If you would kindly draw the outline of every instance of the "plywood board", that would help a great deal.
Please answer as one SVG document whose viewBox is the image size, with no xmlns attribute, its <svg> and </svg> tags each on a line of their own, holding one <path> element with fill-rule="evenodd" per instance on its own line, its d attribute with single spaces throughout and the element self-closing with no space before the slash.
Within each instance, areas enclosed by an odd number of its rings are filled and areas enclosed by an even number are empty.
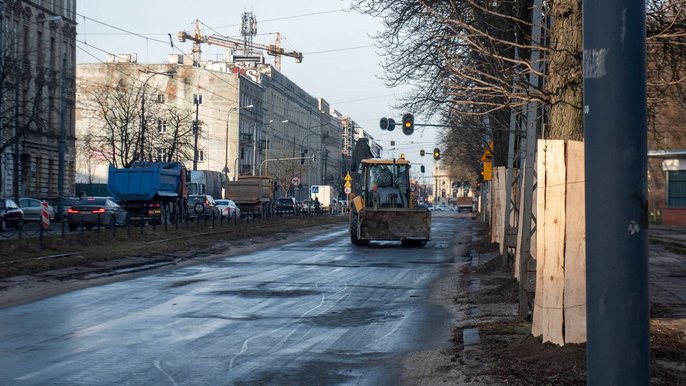
<svg viewBox="0 0 686 386">
<path fill-rule="evenodd" d="M 490 240 L 491 243 L 497 242 L 497 223 L 496 219 L 497 207 L 496 197 L 497 183 L 497 173 L 494 173 L 489 184 L 489 198 L 490 210 L 489 214 Z"/>
<path fill-rule="evenodd" d="M 537 259 L 536 282 L 532 321 L 532 335 L 537 337 L 542 335 L 543 316 L 543 310 L 538 300 L 543 297 L 543 286 L 541 283 L 543 273 L 539 264 L 539 257 L 542 259 L 545 254 L 544 248 L 545 220 L 544 212 L 546 175 L 546 155 L 548 151 L 547 144 L 545 140 L 539 140 L 537 146 L 536 166 L 537 170 L 536 209 L 536 233 L 531 236 L 536 239 L 536 253 Z"/>
<path fill-rule="evenodd" d="M 499 247 L 501 256 L 505 254 L 506 250 L 505 244 L 506 230 L 505 226 L 506 216 L 505 209 L 506 211 L 506 190 L 507 188 L 506 167 L 496 167 L 496 173 L 498 176 L 497 197 L 498 205 L 498 217 L 497 219 L 498 223 L 497 234 Z"/>
<path fill-rule="evenodd" d="M 566 230 L 564 276 L 564 311 L 565 343 L 581 343 L 586 342 L 586 270 L 585 247 L 586 236 L 585 229 L 585 207 L 584 146 L 583 142 L 569 141 L 567 145 L 567 161 Z"/>
<path fill-rule="evenodd" d="M 534 320 L 537 324 L 536 331 L 540 331 L 544 342 L 549 341 L 556 344 L 564 345 L 563 328 L 564 263 L 566 183 L 565 142 L 560 140 L 544 140 L 539 142 L 539 158 L 543 156 L 543 164 L 539 163 L 539 177 L 544 174 L 545 182 L 543 186 L 539 178 L 539 201 L 538 212 L 539 222 L 543 222 L 543 228 L 538 230 L 537 245 L 538 250 L 537 261 L 537 282 L 535 303 Z"/>
</svg>

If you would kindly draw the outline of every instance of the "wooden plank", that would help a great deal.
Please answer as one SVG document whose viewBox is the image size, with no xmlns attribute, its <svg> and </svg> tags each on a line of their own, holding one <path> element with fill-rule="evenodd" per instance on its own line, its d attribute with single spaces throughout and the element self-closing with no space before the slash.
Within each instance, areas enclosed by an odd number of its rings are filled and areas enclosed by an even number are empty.
<svg viewBox="0 0 686 386">
<path fill-rule="evenodd" d="M 502 166 L 496 168 L 496 173 L 498 176 L 498 187 L 496 192 L 498 204 L 498 219 L 497 217 L 498 224 L 497 233 L 500 255 L 504 255 L 506 251 L 505 241 L 506 233 L 505 223 L 506 215 L 505 211 L 506 207 L 505 203 L 506 197 L 506 186 L 507 182 L 506 173 L 506 167 Z"/>
<path fill-rule="evenodd" d="M 488 203 L 492 210 L 489 212 L 488 221 L 490 222 L 488 225 L 491 230 L 491 243 L 495 243 L 498 238 L 497 234 L 496 221 L 495 215 L 498 211 L 496 209 L 496 204 L 495 199 L 496 195 L 495 193 L 497 184 L 496 182 L 498 179 L 498 173 L 493 173 L 491 176 L 491 181 L 489 184 L 488 197 L 489 203 Z"/>
<path fill-rule="evenodd" d="M 564 311 L 565 343 L 581 343 L 586 342 L 586 269 L 585 246 L 585 187 L 584 164 L 584 142 L 569 141 L 567 145 L 567 172 L 566 225 L 565 257 L 564 268 Z"/>
<path fill-rule="evenodd" d="M 546 174 L 545 163 L 546 165 L 547 143 L 545 140 L 539 140 L 537 145 L 536 166 L 537 171 L 536 190 L 536 206 L 536 233 L 532 235 L 532 239 L 536 239 L 536 248 L 535 252 L 536 258 L 536 282 L 532 321 L 532 335 L 537 337 L 542 335 L 542 326 L 543 310 L 538 300 L 543 297 L 543 278 L 542 265 L 539 265 L 539 261 L 543 260 L 544 254 L 545 217 L 544 213 Z M 532 255 L 535 253 L 532 248 Z"/>
<path fill-rule="evenodd" d="M 549 341 L 556 344 L 564 345 L 563 328 L 564 271 L 565 212 L 566 192 L 565 142 L 558 140 L 547 140 L 538 148 L 542 150 L 543 164 L 539 163 L 539 208 L 539 221 L 543 223 L 543 228 L 538 230 L 537 245 L 538 250 L 537 263 L 537 281 L 535 307 L 539 314 L 538 318 L 534 315 L 537 322 L 537 329 L 543 337 L 544 342 Z M 544 174 L 545 184 L 541 186 L 540 176 Z"/>
</svg>

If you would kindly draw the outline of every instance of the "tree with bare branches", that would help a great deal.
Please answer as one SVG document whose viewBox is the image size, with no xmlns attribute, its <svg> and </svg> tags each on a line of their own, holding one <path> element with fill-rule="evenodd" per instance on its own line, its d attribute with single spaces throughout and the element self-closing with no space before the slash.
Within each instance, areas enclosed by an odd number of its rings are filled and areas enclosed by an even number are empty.
<svg viewBox="0 0 686 386">
<path fill-rule="evenodd" d="M 138 160 L 156 161 L 184 161 L 192 158 L 193 148 L 193 132 L 192 128 L 193 114 L 189 109 L 182 109 L 174 105 L 163 105 L 146 98 L 145 116 L 141 117 L 144 90 L 120 80 L 115 86 L 82 82 L 80 92 L 83 97 L 79 102 L 81 108 L 97 118 L 90 120 L 87 133 L 79 141 L 80 150 L 117 167 L 129 167 Z M 143 140 L 141 126 L 144 121 L 148 133 Z"/>
</svg>

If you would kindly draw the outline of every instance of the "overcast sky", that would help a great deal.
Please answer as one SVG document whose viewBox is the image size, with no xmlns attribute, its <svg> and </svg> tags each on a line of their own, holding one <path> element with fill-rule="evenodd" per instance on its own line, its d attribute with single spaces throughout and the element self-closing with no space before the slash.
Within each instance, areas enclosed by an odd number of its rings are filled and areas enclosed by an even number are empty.
<svg viewBox="0 0 686 386">
<path fill-rule="evenodd" d="M 388 150 L 391 140 L 397 141 L 397 157 L 401 151 L 408 153 L 408 158 L 419 161 L 419 147 L 423 148 L 430 154 L 436 140 L 434 129 L 417 130 L 413 136 L 404 136 L 398 128 L 391 134 L 379 129 L 379 119 L 384 116 L 393 117 L 399 121 L 403 112 L 391 110 L 397 96 L 402 95 L 403 89 L 388 89 L 380 78 L 382 70 L 379 64 L 381 60 L 371 35 L 383 29 L 380 20 L 348 10 L 350 2 L 338 0 L 303 1 L 299 0 L 197 0 L 193 1 L 165 0 L 121 0 L 115 1 L 79 0 L 77 7 L 78 36 L 77 61 L 81 63 L 93 63 L 104 60 L 107 54 L 137 53 L 139 63 L 163 63 L 169 53 L 191 53 L 192 42 L 179 43 L 176 34 L 183 30 L 192 34 L 196 18 L 201 21 L 201 31 L 205 34 L 219 34 L 240 38 L 240 19 L 243 12 L 253 12 L 257 20 L 257 35 L 253 41 L 263 44 L 273 44 L 276 31 L 282 34 L 282 46 L 287 50 L 295 50 L 303 53 L 303 63 L 296 64 L 294 58 L 282 57 L 282 72 L 314 97 L 322 97 L 343 114 L 351 116 Z M 215 59 L 226 51 L 222 48 L 203 44 L 203 59 Z M 175 47 L 170 46 L 168 34 L 172 35 Z M 422 160 L 429 169 L 428 156 Z M 267 61 L 273 64 L 273 57 L 267 55 Z M 393 155 L 391 150 L 384 155 Z"/>
</svg>

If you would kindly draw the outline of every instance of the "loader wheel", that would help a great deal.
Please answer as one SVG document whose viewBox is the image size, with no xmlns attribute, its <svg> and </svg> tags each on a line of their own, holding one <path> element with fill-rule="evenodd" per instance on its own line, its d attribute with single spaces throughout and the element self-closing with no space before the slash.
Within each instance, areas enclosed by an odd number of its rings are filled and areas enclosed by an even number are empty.
<svg viewBox="0 0 686 386">
<path fill-rule="evenodd" d="M 357 232 L 358 228 L 359 218 L 359 214 L 353 214 L 350 226 L 350 235 L 352 244 L 358 246 L 365 246 L 369 244 L 370 240 L 361 240 Z"/>
</svg>

